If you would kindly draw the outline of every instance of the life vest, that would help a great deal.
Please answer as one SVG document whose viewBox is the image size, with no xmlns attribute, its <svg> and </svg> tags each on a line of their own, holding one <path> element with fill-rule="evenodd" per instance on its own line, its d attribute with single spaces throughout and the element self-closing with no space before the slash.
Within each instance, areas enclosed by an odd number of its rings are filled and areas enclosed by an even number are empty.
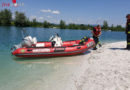
<svg viewBox="0 0 130 90">
<path fill-rule="evenodd" d="M 16 2 L 16 0 L 12 0 L 13 4 L 17 3 Z"/>
<path fill-rule="evenodd" d="M 101 32 L 101 28 L 95 27 L 94 26 L 93 33 L 94 35 L 98 36 Z"/>
</svg>

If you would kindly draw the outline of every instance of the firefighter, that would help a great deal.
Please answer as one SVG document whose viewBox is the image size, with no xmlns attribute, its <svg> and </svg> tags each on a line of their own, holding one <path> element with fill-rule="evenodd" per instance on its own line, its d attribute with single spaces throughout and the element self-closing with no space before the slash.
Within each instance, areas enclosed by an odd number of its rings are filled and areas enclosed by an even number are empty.
<svg viewBox="0 0 130 90">
<path fill-rule="evenodd" d="M 127 41 L 127 45 L 126 49 L 130 50 L 130 14 L 129 14 L 125 17 L 127 18 L 126 29 Z"/>
<path fill-rule="evenodd" d="M 101 27 L 102 26 L 98 25 L 97 26 L 93 28 L 92 35 L 93 33 L 93 38 L 95 42 L 96 46 L 95 44 L 94 50 L 98 49 L 97 48 L 97 44 L 98 45 L 101 47 L 102 46 L 99 40 L 99 38 L 101 34 Z"/>
</svg>

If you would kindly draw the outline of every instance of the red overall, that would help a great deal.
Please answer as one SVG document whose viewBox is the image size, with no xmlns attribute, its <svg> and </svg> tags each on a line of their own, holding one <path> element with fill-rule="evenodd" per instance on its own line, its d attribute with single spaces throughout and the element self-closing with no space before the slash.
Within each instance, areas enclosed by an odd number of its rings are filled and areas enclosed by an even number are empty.
<svg viewBox="0 0 130 90">
<path fill-rule="evenodd" d="M 101 33 L 101 28 L 97 27 L 94 27 L 93 30 L 93 38 L 95 42 L 96 46 L 95 46 L 94 50 L 98 49 L 96 47 L 98 43 L 101 48 L 100 40 L 99 42 L 99 37 Z"/>
<path fill-rule="evenodd" d="M 15 5 L 16 1 L 16 0 L 12 0 L 12 1 Z"/>
<path fill-rule="evenodd" d="M 95 27 L 94 26 L 93 32 L 94 36 L 99 36 L 101 33 L 101 28 Z"/>
</svg>

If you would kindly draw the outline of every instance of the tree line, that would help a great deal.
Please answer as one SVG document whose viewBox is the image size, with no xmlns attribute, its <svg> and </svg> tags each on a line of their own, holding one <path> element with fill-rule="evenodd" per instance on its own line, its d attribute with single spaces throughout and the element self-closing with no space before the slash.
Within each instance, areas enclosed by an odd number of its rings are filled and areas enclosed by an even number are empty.
<svg viewBox="0 0 130 90">
<path fill-rule="evenodd" d="M 2 10 L 0 12 L 0 26 L 9 26 L 24 27 L 38 27 L 49 28 L 53 28 L 68 29 L 75 29 L 79 30 L 77 29 L 84 30 L 90 30 L 88 29 L 92 30 L 94 26 L 94 25 L 76 24 L 74 23 L 66 24 L 66 22 L 62 20 L 58 23 L 60 24 L 57 24 L 51 23 L 47 21 L 39 22 L 36 20 L 36 18 L 32 20 L 29 20 L 25 14 L 26 13 L 16 11 L 15 13 L 15 17 L 13 19 L 12 16 L 12 12 L 10 10 L 6 9 Z M 122 31 L 126 29 L 120 25 L 114 26 L 113 23 L 110 27 L 107 22 L 108 21 L 104 21 L 102 27 L 103 30 L 109 30 L 118 31 Z"/>
</svg>

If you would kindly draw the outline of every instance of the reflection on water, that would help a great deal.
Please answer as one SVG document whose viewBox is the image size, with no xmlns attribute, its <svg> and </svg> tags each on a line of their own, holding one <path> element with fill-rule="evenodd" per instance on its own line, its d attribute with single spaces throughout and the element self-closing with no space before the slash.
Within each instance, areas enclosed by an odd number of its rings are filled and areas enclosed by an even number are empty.
<svg viewBox="0 0 130 90">
<path fill-rule="evenodd" d="M 82 56 L 91 52 L 89 51 L 83 54 L 71 56 L 67 56 L 57 57 L 48 57 L 44 58 L 42 57 L 38 58 L 40 57 L 34 58 L 21 58 L 13 56 L 13 58 L 12 59 L 18 63 L 25 64 L 31 63 L 40 64 L 53 64 L 57 63 L 70 64 L 76 64 L 76 62 L 73 62 L 73 58 L 76 58 L 78 56 Z"/>
<path fill-rule="evenodd" d="M 68 64 L 78 64 L 79 62 L 78 63 L 75 61 L 74 63 L 73 60 L 74 58 L 81 57 L 87 54 L 91 53 L 90 49 L 89 51 L 86 52 L 82 54 L 70 56 L 66 56 L 54 57 L 42 57 L 28 58 L 21 58 L 13 56 L 12 57 L 13 60 L 18 63 L 25 64 L 32 64 L 30 63 L 34 64 L 32 63 L 39 64 L 54 64 L 59 63 Z"/>
</svg>

